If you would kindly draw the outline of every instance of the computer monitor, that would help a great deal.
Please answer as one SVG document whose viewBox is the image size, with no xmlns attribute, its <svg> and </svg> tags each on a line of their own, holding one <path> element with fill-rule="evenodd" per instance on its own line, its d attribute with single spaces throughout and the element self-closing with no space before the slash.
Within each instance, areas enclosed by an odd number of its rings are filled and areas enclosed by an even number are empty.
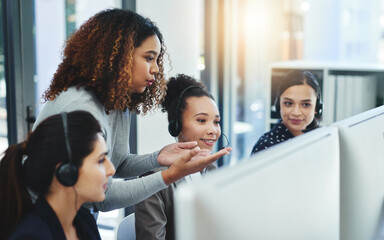
<svg viewBox="0 0 384 240">
<path fill-rule="evenodd" d="M 384 182 L 384 106 L 382 106 L 335 123 L 333 125 L 339 127 L 340 147 L 340 163 L 341 173 L 340 186 L 341 190 L 340 195 L 340 228 L 341 240 L 368 239 L 384 239 L 384 235 L 381 232 L 383 218 Z"/>
<path fill-rule="evenodd" d="M 324 240 L 339 239 L 339 143 L 337 127 L 323 127 L 262 151 L 258 153 L 251 158 L 232 167 L 225 167 L 209 175 L 197 182 L 180 186 L 175 193 L 176 239 L 190 240 L 198 240 L 269 239 L 318 239 Z"/>
</svg>

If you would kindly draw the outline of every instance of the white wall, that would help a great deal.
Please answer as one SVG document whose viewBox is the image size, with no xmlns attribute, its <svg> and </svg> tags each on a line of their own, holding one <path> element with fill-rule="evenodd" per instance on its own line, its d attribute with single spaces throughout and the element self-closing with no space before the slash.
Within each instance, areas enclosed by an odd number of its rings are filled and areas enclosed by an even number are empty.
<svg viewBox="0 0 384 240">
<path fill-rule="evenodd" d="M 122 7 L 121 0 L 79 0 L 81 1 L 76 1 L 76 28 L 80 27 L 82 24 L 92 16 L 98 12 L 103 9 L 114 8 L 120 8 Z"/>
<path fill-rule="evenodd" d="M 305 36 L 304 43 L 304 59 L 313 60 L 338 60 L 338 49 L 339 35 L 338 30 L 340 6 L 340 1 L 326 0 L 319 1 L 317 0 L 309 0 L 310 7 L 304 16 L 304 32 Z"/>
<path fill-rule="evenodd" d="M 306 13 L 304 19 L 304 30 L 305 34 L 304 45 L 304 60 L 320 60 L 350 62 L 376 62 L 378 49 L 379 49 L 380 33 L 379 21 L 380 17 L 380 0 L 359 1 L 341 0 L 337 1 L 331 0 L 308 0 L 310 7 Z"/>
<path fill-rule="evenodd" d="M 181 1 L 175 0 L 141 0 L 136 2 L 136 9 L 138 13 L 154 21 L 163 35 L 166 47 L 171 61 L 172 69 L 169 68 L 168 63 L 165 64 L 165 70 L 166 78 L 181 73 L 193 76 L 199 79 L 200 78 L 197 66 L 199 54 L 200 34 L 200 22 L 202 21 L 201 0 L 185 0 Z M 138 153 L 140 154 L 152 152 L 160 149 L 167 144 L 175 142 L 175 139 L 170 136 L 168 132 L 167 114 L 157 111 L 144 116 L 138 116 L 137 131 L 138 140 L 137 138 Z"/>
<path fill-rule="evenodd" d="M 64 1 L 50 0 L 35 0 L 35 10 L 36 52 L 36 80 L 37 84 L 36 95 L 36 114 L 40 111 L 42 105 L 40 104 L 42 95 L 49 86 L 54 73 L 55 73 L 58 65 L 61 61 L 61 51 L 63 49 L 66 31 L 65 24 L 65 6 Z"/>
<path fill-rule="evenodd" d="M 58 66 L 61 62 L 63 49 L 64 49 L 66 37 L 65 0 L 35 0 L 35 17 L 36 39 L 36 81 L 37 85 L 36 94 L 36 113 L 38 114 L 42 106 L 41 101 L 41 96 L 48 88 L 52 79 L 53 75 L 56 71 Z M 78 0 L 76 3 L 76 9 L 75 13 L 76 17 L 76 28 L 83 24 L 87 19 L 103 9 L 116 7 L 117 8 L 121 8 L 121 0 Z"/>
</svg>

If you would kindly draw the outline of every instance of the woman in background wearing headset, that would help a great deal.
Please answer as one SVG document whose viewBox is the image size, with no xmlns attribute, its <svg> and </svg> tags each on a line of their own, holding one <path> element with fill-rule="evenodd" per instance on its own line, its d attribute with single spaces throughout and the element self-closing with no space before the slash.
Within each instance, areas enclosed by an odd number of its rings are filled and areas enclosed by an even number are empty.
<svg viewBox="0 0 384 240">
<path fill-rule="evenodd" d="M 64 112 L 50 117 L 41 122 L 37 128 L 31 133 L 26 141 L 10 146 L 6 151 L 0 163 L 0 218 L 0 239 L 66 239 L 100 239 L 95 220 L 88 210 L 80 206 L 85 202 L 97 202 L 104 201 L 108 178 L 114 174 L 115 168 L 107 156 L 108 152 L 98 121 L 89 113 L 84 111 L 75 111 L 68 114 Z M 28 191 L 29 189 L 38 194 L 38 199 L 34 205 Z"/>
<path fill-rule="evenodd" d="M 205 89 L 204 85 L 198 82 L 194 78 L 180 74 L 175 77 L 170 79 L 167 85 L 168 86 L 167 93 L 165 100 L 162 104 L 162 111 L 168 113 L 169 128 L 168 128 L 170 135 L 176 138 L 178 142 L 196 141 L 201 149 L 212 151 L 214 146 L 221 134 L 219 111 L 212 95 Z M 173 200 L 173 191 L 180 182 L 192 180 L 196 178 L 201 178 L 201 174 L 217 168 L 212 164 L 206 167 L 203 171 L 187 176 L 165 189 L 153 195 L 135 206 L 135 217 L 136 239 L 148 240 L 163 239 L 170 240 L 175 239 Z"/>
<path fill-rule="evenodd" d="M 296 70 L 288 73 L 282 82 L 281 82 L 277 92 L 277 97 L 275 103 L 276 111 L 280 114 L 281 118 L 273 127 L 270 131 L 261 136 L 254 146 L 251 155 L 255 154 L 257 152 L 268 148 L 276 144 L 280 143 L 318 127 L 322 112 L 322 106 L 319 83 L 315 75 L 308 71 L 300 71 Z"/>
</svg>

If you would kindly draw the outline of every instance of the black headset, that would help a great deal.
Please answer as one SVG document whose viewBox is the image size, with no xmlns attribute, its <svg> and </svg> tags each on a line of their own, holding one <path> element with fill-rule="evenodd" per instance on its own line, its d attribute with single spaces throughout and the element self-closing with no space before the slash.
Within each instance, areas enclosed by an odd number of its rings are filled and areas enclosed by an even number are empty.
<svg viewBox="0 0 384 240">
<path fill-rule="evenodd" d="M 186 91 L 192 88 L 199 88 L 204 90 L 202 87 L 198 86 L 189 86 L 182 91 L 177 101 L 176 114 L 175 119 L 169 122 L 168 129 L 169 132 L 171 136 L 176 137 L 180 134 L 182 128 L 182 124 L 180 120 L 179 119 L 180 104 L 182 100 L 182 98 Z"/>
<path fill-rule="evenodd" d="M 55 173 L 56 177 L 61 184 L 68 187 L 75 185 L 78 179 L 78 169 L 72 162 L 71 150 L 69 142 L 68 133 L 67 113 L 62 111 L 61 116 L 63 124 L 64 133 L 66 149 L 68 156 L 68 162 L 66 163 L 62 163 L 57 169 Z"/>
</svg>

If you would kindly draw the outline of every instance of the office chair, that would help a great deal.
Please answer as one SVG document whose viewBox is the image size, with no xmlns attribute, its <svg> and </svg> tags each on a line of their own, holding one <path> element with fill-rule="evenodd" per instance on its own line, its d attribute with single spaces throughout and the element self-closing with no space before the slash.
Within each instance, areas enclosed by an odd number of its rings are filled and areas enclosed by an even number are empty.
<svg viewBox="0 0 384 240">
<path fill-rule="evenodd" d="M 135 227 L 135 214 L 133 213 L 131 213 L 123 219 L 120 223 L 118 227 L 117 236 L 117 240 L 136 240 Z"/>
</svg>

